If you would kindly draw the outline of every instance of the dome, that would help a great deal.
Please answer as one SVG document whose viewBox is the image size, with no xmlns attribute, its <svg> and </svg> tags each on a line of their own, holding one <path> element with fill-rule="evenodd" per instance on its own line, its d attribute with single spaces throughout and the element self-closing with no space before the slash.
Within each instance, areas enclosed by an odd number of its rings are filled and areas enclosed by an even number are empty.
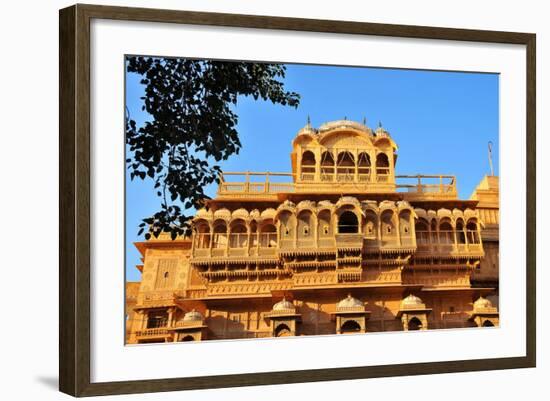
<svg viewBox="0 0 550 401">
<path fill-rule="evenodd" d="M 329 131 L 334 129 L 343 128 L 352 128 L 370 134 L 371 130 L 366 125 L 350 120 L 345 119 L 343 120 L 339 120 L 323 123 L 319 128 L 319 132 Z"/>
<path fill-rule="evenodd" d="M 312 127 L 310 120 L 308 116 L 307 124 L 304 127 L 299 130 L 298 135 L 305 134 L 309 134 L 314 135 L 318 132 Z"/>
<path fill-rule="evenodd" d="M 185 322 L 202 322 L 203 318 L 202 314 L 199 312 L 193 309 L 185 314 L 183 320 Z"/>
<path fill-rule="evenodd" d="M 351 296 L 351 294 L 348 294 L 348 296 L 342 300 L 338 302 L 337 307 L 337 309 L 344 308 L 364 308 L 364 304 L 359 300 Z"/>
<path fill-rule="evenodd" d="M 424 308 L 424 305 L 425 306 L 420 298 L 412 294 L 411 294 L 402 300 L 401 305 L 401 309 L 405 309 Z"/>
<path fill-rule="evenodd" d="M 294 312 L 295 308 L 293 304 L 285 298 L 282 299 L 282 300 L 274 304 L 273 308 L 272 308 L 274 312 L 280 311 L 278 312 L 280 312 L 292 310 Z"/>
<path fill-rule="evenodd" d="M 490 300 L 487 299 L 481 296 L 474 302 L 474 308 L 477 309 L 492 308 L 493 306 Z"/>
<path fill-rule="evenodd" d="M 378 128 L 376 128 L 375 132 L 376 136 L 389 136 L 389 134 L 383 127 L 381 123 L 380 122 Z"/>
</svg>

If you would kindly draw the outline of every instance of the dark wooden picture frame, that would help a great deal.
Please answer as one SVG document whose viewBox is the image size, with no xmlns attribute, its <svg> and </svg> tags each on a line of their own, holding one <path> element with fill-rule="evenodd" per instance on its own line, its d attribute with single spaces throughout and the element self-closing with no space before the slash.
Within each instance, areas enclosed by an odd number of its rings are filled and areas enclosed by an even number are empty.
<svg viewBox="0 0 550 401">
<path fill-rule="evenodd" d="M 59 11 L 60 35 L 60 99 L 59 110 L 60 132 L 60 231 L 59 240 L 60 264 L 59 387 L 62 392 L 75 396 L 86 396 L 276 384 L 472 371 L 534 367 L 536 362 L 536 268 L 535 264 L 536 236 L 536 178 L 535 151 L 536 147 L 535 34 L 335 21 L 259 16 L 85 5 L 76 5 Z M 102 19 L 285 30 L 463 41 L 526 45 L 527 94 L 526 145 L 527 150 L 526 279 L 526 357 L 517 357 L 341 368 L 180 378 L 91 383 L 90 376 L 91 349 L 90 318 L 90 110 L 90 21 L 95 18 Z"/>
</svg>

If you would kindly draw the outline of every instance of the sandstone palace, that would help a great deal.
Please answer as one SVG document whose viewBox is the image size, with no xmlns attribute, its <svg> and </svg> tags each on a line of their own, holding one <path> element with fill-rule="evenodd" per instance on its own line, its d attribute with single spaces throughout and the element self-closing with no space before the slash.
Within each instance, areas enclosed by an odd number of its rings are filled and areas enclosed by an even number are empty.
<svg viewBox="0 0 550 401">
<path fill-rule="evenodd" d="M 192 221 L 192 237 L 172 240 L 163 236 L 135 244 L 142 255 L 142 282 L 128 282 L 126 291 L 127 335 L 128 344 L 378 332 L 497 326 L 499 322 L 498 303 L 499 197 L 497 176 L 485 176 L 467 201 L 458 198 L 455 177 L 443 175 L 396 175 L 397 145 L 381 125 L 375 131 L 360 123 L 342 120 L 323 124 L 317 129 L 308 124 L 298 132 L 292 143 L 291 161 L 292 173 L 259 172 L 223 173 L 215 199 L 208 200 Z"/>
</svg>

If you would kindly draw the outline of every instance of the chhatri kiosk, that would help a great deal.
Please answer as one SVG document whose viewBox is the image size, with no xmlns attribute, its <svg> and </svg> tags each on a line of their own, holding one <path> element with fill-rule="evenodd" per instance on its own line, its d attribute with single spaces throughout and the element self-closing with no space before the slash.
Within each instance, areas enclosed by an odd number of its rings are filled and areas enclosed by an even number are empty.
<svg viewBox="0 0 550 401">
<path fill-rule="evenodd" d="M 323 124 L 317 130 L 308 123 L 292 140 L 291 173 L 267 172 L 223 173 L 217 195 L 196 213 L 192 223 L 193 233 L 190 238 L 171 240 L 163 236 L 135 244 L 144 258 L 138 267 L 143 274 L 129 313 L 128 343 L 187 341 L 439 329 L 498 325 L 498 177 L 486 177 L 469 200 L 458 200 L 455 177 L 444 175 L 396 175 L 397 146 L 388 132 L 380 126 L 375 131 L 361 123 L 343 120 Z M 492 216 L 489 255 L 484 248 L 484 216 Z M 487 257 L 491 265 L 483 266 Z"/>
</svg>

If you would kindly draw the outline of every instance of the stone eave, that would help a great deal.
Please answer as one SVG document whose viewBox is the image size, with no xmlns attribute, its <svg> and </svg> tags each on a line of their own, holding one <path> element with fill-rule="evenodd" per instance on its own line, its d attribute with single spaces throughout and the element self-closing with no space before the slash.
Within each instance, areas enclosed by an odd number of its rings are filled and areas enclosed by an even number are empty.
<svg viewBox="0 0 550 401">
<path fill-rule="evenodd" d="M 339 315 L 347 316 L 352 315 L 368 315 L 370 316 L 372 312 L 368 310 L 360 310 L 352 311 L 354 310 L 339 311 L 338 310 L 329 313 L 332 315 L 338 316 Z"/>
<path fill-rule="evenodd" d="M 499 312 L 497 311 L 475 311 L 471 313 L 469 319 L 467 320 L 473 320 L 477 317 L 495 317 L 499 316 Z"/>
<path fill-rule="evenodd" d="M 407 308 L 405 309 L 401 309 L 397 312 L 396 317 L 397 318 L 401 318 L 401 316 L 405 313 L 424 313 L 428 314 L 432 312 L 432 309 L 430 308 Z"/>
<path fill-rule="evenodd" d="M 138 242 L 133 243 L 143 257 L 147 249 L 164 248 L 172 248 L 175 246 L 185 250 L 186 249 L 191 249 L 191 239 L 160 240 L 155 239 L 151 240 Z"/>
</svg>

